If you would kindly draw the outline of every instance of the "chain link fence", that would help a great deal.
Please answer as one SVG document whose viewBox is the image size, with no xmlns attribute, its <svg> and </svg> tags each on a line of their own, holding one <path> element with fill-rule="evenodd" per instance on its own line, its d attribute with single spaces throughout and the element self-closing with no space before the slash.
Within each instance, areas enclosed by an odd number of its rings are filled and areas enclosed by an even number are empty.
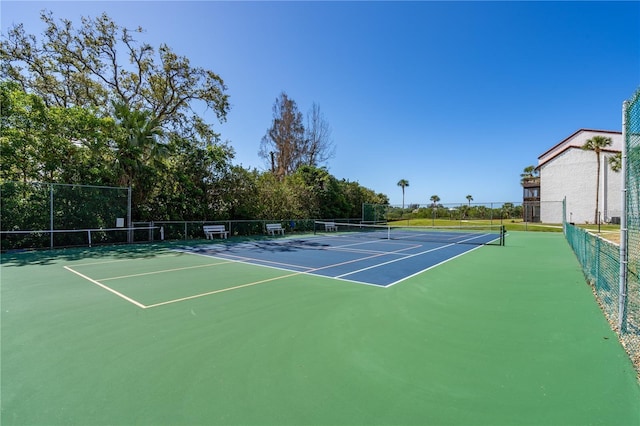
<svg viewBox="0 0 640 426">
<path fill-rule="evenodd" d="M 85 245 L 89 244 L 86 231 L 93 230 L 93 243 L 128 242 L 131 236 L 125 231 L 113 229 L 128 227 L 131 215 L 129 188 L 32 182 L 21 182 L 5 181 L 0 184 L 0 249 L 5 250 L 32 248 L 44 248 Z"/>
<path fill-rule="evenodd" d="M 542 202 L 538 201 L 534 204 L 520 202 L 454 203 L 408 204 L 404 206 L 375 204 L 364 203 L 362 207 L 362 222 L 374 224 L 405 220 L 419 220 L 423 223 L 430 220 L 435 224 L 444 221 L 466 223 L 488 224 L 517 223 L 529 224 L 535 226 L 535 223 L 541 223 L 541 216 L 547 217 L 546 224 L 556 224 L 559 228 L 562 223 L 562 201 L 556 201 Z M 528 230 L 524 225 L 522 230 Z"/>
<path fill-rule="evenodd" d="M 622 157 L 622 164 L 624 176 L 624 207 L 620 219 L 620 244 L 615 244 L 574 225 L 567 219 L 565 210 L 564 229 L 567 240 L 574 251 L 605 315 L 612 326 L 618 333 L 621 342 L 628 353 L 640 377 L 640 89 L 632 98 L 624 103 L 623 114 L 624 151 Z"/>
<path fill-rule="evenodd" d="M 626 212 L 623 227 L 626 223 L 626 236 L 621 243 L 625 243 L 623 265 L 626 261 L 625 283 L 626 287 L 626 296 L 624 300 L 624 316 L 621 322 L 621 340 L 629 352 L 636 367 L 640 373 L 640 89 L 638 89 L 632 98 L 625 102 L 623 114 L 625 146 L 625 155 L 623 155 L 623 163 L 626 185 Z"/>
</svg>

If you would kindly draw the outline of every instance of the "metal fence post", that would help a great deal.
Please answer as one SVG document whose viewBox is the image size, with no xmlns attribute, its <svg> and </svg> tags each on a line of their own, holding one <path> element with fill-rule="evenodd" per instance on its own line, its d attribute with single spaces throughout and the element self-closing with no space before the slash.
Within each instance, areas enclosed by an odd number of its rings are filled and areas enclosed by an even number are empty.
<svg viewBox="0 0 640 426">
<path fill-rule="evenodd" d="M 53 183 L 49 184 L 50 190 L 50 242 L 50 248 L 54 248 L 54 235 L 53 231 L 54 227 L 54 200 Z"/>
<path fill-rule="evenodd" d="M 622 182 L 620 229 L 620 249 L 619 290 L 618 311 L 619 309 L 618 327 L 621 333 L 626 332 L 626 298 L 628 262 L 627 243 L 628 232 L 627 227 L 627 207 L 628 203 L 627 196 L 627 120 L 626 118 L 629 105 L 629 101 L 624 101 L 622 111 L 622 143 L 623 141 L 621 160 Z"/>
</svg>

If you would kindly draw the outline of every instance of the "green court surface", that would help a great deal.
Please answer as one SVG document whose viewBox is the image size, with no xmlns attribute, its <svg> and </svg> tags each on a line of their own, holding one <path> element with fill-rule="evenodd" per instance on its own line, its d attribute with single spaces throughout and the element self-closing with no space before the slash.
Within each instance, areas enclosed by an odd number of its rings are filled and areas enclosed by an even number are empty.
<svg viewBox="0 0 640 426">
<path fill-rule="evenodd" d="M 13 254 L 3 254 L 1 273 L 1 425 L 464 425 L 640 425 L 640 387 L 631 363 L 598 307 L 575 258 L 561 233 L 510 233 L 506 247 L 482 247 L 387 289 L 326 278 L 172 252 L 169 244 Z"/>
</svg>

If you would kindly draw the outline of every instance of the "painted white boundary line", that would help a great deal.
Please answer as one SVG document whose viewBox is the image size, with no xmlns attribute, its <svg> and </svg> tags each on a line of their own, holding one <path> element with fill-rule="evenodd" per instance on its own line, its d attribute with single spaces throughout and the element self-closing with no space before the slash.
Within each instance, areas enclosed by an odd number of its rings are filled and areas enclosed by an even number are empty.
<svg viewBox="0 0 640 426">
<path fill-rule="evenodd" d="M 389 261 L 374 265 L 354 271 L 349 272 L 338 276 L 335 278 L 340 278 L 358 273 L 364 271 L 377 268 L 378 267 L 405 260 L 413 257 L 440 250 L 449 247 L 456 245 L 452 243 L 447 245 L 431 249 L 421 252 L 405 256 L 405 257 Z"/>
<path fill-rule="evenodd" d="M 173 268 L 171 269 L 154 271 L 127 275 L 114 277 L 104 278 L 100 279 L 100 281 L 105 281 L 123 279 L 150 275 L 181 271 L 185 270 L 202 268 L 216 266 L 232 263 L 234 262 L 231 260 L 209 264 L 189 266 L 187 267 Z"/>
<path fill-rule="evenodd" d="M 483 246 L 478 246 L 452 257 L 450 257 L 436 264 L 430 266 L 426 268 L 392 283 L 384 287 L 387 288 L 420 274 L 434 268 L 450 261 L 457 258 L 472 252 L 482 247 Z"/>
<path fill-rule="evenodd" d="M 249 283 L 239 285 L 227 288 L 220 289 L 195 295 L 185 297 L 157 303 L 146 306 L 146 308 L 152 308 L 156 307 L 180 302 L 193 299 L 224 292 L 252 286 L 268 282 L 291 277 L 293 276 L 303 274 L 300 272 L 296 272 L 291 274 L 282 276 L 274 277 Z"/>
<path fill-rule="evenodd" d="M 258 259 L 244 256 L 222 253 L 209 254 L 177 250 L 178 251 L 183 253 L 227 261 L 225 263 L 236 263 L 269 268 L 292 272 L 292 268 L 296 268 L 309 270 L 313 270 L 312 267 L 272 261 Z M 280 265 L 283 267 L 275 266 L 271 265 Z"/>
<path fill-rule="evenodd" d="M 157 254 L 152 257 L 137 258 L 119 259 L 105 261 L 101 261 L 82 263 L 74 263 L 75 267 L 79 267 L 96 265 L 100 265 L 114 263 L 129 262 L 134 261 L 138 262 L 143 260 L 156 259 L 162 257 L 176 256 L 174 253 L 166 253 L 162 254 Z"/>
<path fill-rule="evenodd" d="M 100 287 L 108 291 L 129 302 L 145 310 L 147 307 L 141 303 L 99 282 L 79 272 L 78 272 L 67 266 L 64 266 L 64 268 L 71 272 Z"/>
</svg>

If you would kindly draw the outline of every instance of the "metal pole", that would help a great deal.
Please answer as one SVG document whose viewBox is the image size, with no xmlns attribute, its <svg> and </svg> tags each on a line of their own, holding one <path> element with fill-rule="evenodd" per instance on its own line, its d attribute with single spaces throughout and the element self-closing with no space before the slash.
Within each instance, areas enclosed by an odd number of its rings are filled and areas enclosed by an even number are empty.
<svg viewBox="0 0 640 426">
<path fill-rule="evenodd" d="M 618 327 L 621 333 L 626 331 L 626 301 L 628 252 L 627 254 L 628 237 L 627 220 L 627 126 L 626 117 L 629 106 L 628 101 L 624 101 L 622 111 L 622 159 L 621 163 L 622 173 L 622 181 L 620 229 L 620 249 L 619 292 L 618 323 Z"/>
<path fill-rule="evenodd" d="M 132 220 L 131 208 L 132 200 L 132 190 L 130 185 L 128 188 L 128 194 L 127 221 L 127 225 L 129 229 L 128 234 L 128 243 L 132 243 L 133 241 L 133 235 L 131 227 L 132 228 L 133 227 Z"/>
<path fill-rule="evenodd" d="M 54 235 L 53 231 L 54 227 L 54 199 L 53 188 L 53 184 L 50 184 L 50 238 L 50 248 L 53 248 L 54 244 Z"/>
</svg>

